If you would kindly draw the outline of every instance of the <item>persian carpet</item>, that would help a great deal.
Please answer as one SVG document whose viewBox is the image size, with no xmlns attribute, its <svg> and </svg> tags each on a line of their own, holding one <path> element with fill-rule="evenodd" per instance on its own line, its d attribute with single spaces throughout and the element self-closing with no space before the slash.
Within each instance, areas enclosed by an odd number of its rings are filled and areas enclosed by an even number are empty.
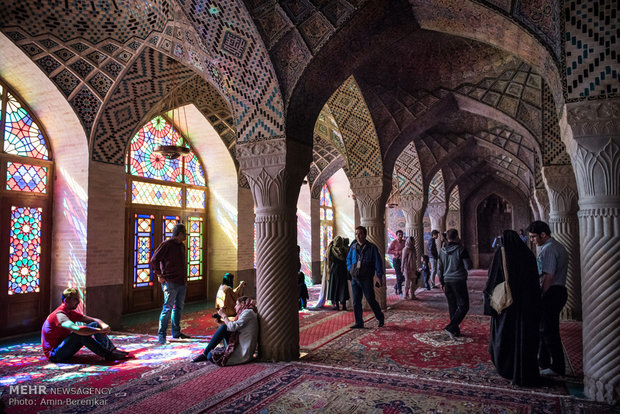
<svg viewBox="0 0 620 414">
<path fill-rule="evenodd" d="M 215 405 L 203 404 L 192 408 L 201 408 L 202 412 L 217 413 L 292 413 L 313 412 L 336 413 L 489 413 L 557 413 L 570 412 L 593 413 L 609 412 L 609 406 L 576 399 L 572 397 L 501 389 L 417 378 L 402 377 L 398 376 L 300 364 L 292 364 L 247 388 L 242 395 L 235 395 Z"/>
</svg>

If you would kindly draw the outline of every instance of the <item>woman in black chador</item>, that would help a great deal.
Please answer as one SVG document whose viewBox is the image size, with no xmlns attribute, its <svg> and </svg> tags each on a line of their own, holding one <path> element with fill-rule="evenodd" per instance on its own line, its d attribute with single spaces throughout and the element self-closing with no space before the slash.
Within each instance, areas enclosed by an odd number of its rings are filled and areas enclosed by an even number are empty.
<svg viewBox="0 0 620 414">
<path fill-rule="evenodd" d="M 329 266 L 329 275 L 330 273 L 328 292 L 328 299 L 331 300 L 335 310 L 340 310 L 340 303 L 342 306 L 342 310 L 346 310 L 346 301 L 349 300 L 348 277 L 348 273 L 346 265 L 346 259 L 348 252 L 342 237 L 336 236 L 329 246 L 326 252 L 326 260 L 325 265 Z"/>
<path fill-rule="evenodd" d="M 511 379 L 513 384 L 528 386 L 534 385 L 540 380 L 537 358 L 539 335 L 540 296 L 539 279 L 536 258 L 530 249 L 522 241 L 517 233 L 511 230 L 504 230 L 503 235 L 503 243 L 505 250 L 508 274 L 508 281 L 512 294 L 513 304 L 499 314 L 490 306 L 490 297 L 494 288 L 505 280 L 502 262 L 501 248 L 496 250 L 488 275 L 488 279 L 484 292 L 484 313 L 491 316 L 489 353 L 498 373 L 504 378 Z"/>
</svg>

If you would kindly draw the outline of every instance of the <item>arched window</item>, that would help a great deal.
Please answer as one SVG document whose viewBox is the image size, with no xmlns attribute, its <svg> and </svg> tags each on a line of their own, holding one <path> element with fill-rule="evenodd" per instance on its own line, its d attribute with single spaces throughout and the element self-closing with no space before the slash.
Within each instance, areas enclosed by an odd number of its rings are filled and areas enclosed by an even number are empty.
<svg viewBox="0 0 620 414">
<path fill-rule="evenodd" d="M 160 290 L 154 279 L 149 263 L 153 251 L 162 242 L 172 236 L 172 229 L 178 222 L 183 222 L 187 228 L 188 275 L 188 300 L 197 299 L 205 297 L 206 260 L 203 252 L 205 244 L 206 204 L 206 179 L 202 164 L 186 139 L 180 134 L 169 120 L 162 116 L 157 116 L 141 128 L 132 139 L 127 155 L 127 202 L 130 246 L 131 256 L 128 260 L 126 285 L 129 292 L 125 306 L 125 311 L 134 311 L 157 306 Z M 157 146 L 186 146 L 190 152 L 186 155 L 171 160 L 155 150 Z"/>
<path fill-rule="evenodd" d="M 39 327 L 49 310 L 49 279 L 52 178 L 52 168 L 51 155 L 47 139 L 34 114 L 27 106 L 7 85 L 0 81 L 0 121 L 2 125 L 0 132 L 0 176 L 4 182 L 0 190 L 0 249 L 0 266 L 3 283 L 5 287 L 0 294 L 0 313 L 5 316 L 0 317 L 0 336 Z"/>
<path fill-rule="evenodd" d="M 321 248 L 320 252 L 321 256 L 321 262 L 324 262 L 326 248 L 333 238 L 334 218 L 334 212 L 331 195 L 328 187 L 325 183 L 321 190 L 320 201 L 320 244 Z"/>
</svg>

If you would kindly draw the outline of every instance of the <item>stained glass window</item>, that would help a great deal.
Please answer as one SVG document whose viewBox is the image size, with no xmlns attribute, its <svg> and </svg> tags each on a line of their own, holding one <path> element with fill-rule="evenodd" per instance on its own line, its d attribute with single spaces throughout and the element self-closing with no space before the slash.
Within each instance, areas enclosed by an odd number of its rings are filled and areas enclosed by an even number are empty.
<svg viewBox="0 0 620 414">
<path fill-rule="evenodd" d="M 41 244 L 42 208 L 12 206 L 10 220 L 9 259 L 8 292 L 9 295 L 39 292 L 40 288 Z"/>
<path fill-rule="evenodd" d="M 132 203 L 139 204 L 145 204 L 174 207 L 182 207 L 182 200 L 183 188 L 136 181 L 132 181 Z"/>
<path fill-rule="evenodd" d="M 188 208 L 194 208 L 205 209 L 205 194 L 204 190 L 202 190 L 187 188 L 187 199 L 186 203 Z"/>
<path fill-rule="evenodd" d="M 153 278 L 150 265 L 150 260 L 153 249 L 154 235 L 154 215 L 135 214 L 134 219 L 134 279 L 133 287 L 138 287 L 153 286 Z"/>
<path fill-rule="evenodd" d="M 320 201 L 320 209 L 319 213 L 320 219 L 320 252 L 321 262 L 323 262 L 325 258 L 325 252 L 329 243 L 330 243 L 333 238 L 333 231 L 334 221 L 333 223 L 334 214 L 331 194 L 327 185 L 324 185 L 321 190 Z"/>
<path fill-rule="evenodd" d="M 203 217 L 188 217 L 188 227 L 187 231 L 188 247 L 188 281 L 201 280 L 203 276 L 202 262 L 203 248 Z"/>
<path fill-rule="evenodd" d="M 188 184 L 202 186 L 206 185 L 204 173 L 202 167 L 198 158 L 194 152 L 190 151 L 188 155 L 184 157 L 185 166 L 184 171 L 185 183 Z"/>
<path fill-rule="evenodd" d="M 13 162 L 7 162 L 7 176 L 6 189 L 9 190 L 29 192 L 40 193 L 46 193 L 47 189 L 47 168 L 44 166 L 38 166 Z"/>
<path fill-rule="evenodd" d="M 46 141 L 40 129 L 34 121 L 32 117 L 28 112 L 17 100 L 11 93 L 6 93 L 6 116 L 4 128 L 4 152 L 11 154 L 45 160 L 49 159 L 48 148 L 47 150 Z"/>
<path fill-rule="evenodd" d="M 163 216 L 162 219 L 162 224 L 163 228 L 162 235 L 163 235 L 162 240 L 163 241 L 173 236 L 173 231 L 176 224 L 180 223 L 180 217 L 178 216 Z"/>
</svg>

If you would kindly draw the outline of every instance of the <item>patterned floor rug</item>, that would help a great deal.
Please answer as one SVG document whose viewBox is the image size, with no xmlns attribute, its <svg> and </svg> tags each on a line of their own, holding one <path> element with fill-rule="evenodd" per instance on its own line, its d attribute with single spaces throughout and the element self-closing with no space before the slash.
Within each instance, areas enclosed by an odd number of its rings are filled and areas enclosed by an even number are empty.
<svg viewBox="0 0 620 414">
<path fill-rule="evenodd" d="M 610 413 L 610 407 L 565 396 L 497 389 L 417 378 L 407 378 L 390 375 L 298 364 L 292 364 L 244 390 L 243 395 L 235 395 L 215 405 L 193 406 L 209 413 L 351 413 L 532 413 Z"/>
</svg>

